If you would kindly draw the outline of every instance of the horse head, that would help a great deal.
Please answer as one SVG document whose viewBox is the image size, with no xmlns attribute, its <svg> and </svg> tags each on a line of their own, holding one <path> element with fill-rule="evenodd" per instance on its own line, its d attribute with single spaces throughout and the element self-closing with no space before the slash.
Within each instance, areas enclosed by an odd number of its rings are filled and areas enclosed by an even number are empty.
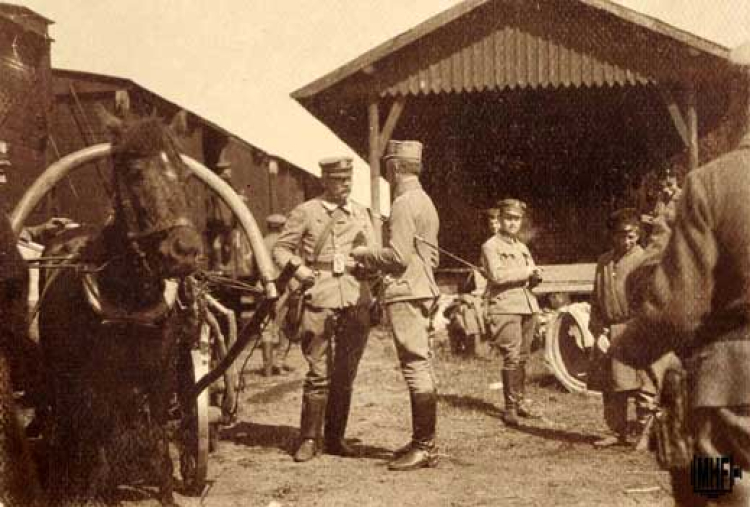
<svg viewBox="0 0 750 507">
<path fill-rule="evenodd" d="M 202 241 L 201 236 L 189 216 L 189 207 L 184 184 L 189 171 L 178 153 L 176 134 L 173 126 L 167 126 L 157 117 L 119 119 L 101 110 L 100 113 L 113 136 L 113 146 L 112 150 L 115 214 L 108 233 L 116 237 L 116 248 L 123 246 L 134 251 L 142 264 L 150 273 L 162 278 L 187 276 L 198 268 L 198 260 L 202 253 Z"/>
</svg>

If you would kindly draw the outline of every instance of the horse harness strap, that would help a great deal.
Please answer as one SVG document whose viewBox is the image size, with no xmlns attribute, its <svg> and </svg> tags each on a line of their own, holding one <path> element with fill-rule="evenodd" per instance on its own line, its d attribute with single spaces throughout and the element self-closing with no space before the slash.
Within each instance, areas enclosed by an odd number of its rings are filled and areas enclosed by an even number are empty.
<svg viewBox="0 0 750 507">
<path fill-rule="evenodd" d="M 101 292 L 95 274 L 89 273 L 82 276 L 82 285 L 86 299 L 93 311 L 102 318 L 103 323 L 111 324 L 115 323 L 126 324 L 134 324 L 144 326 L 157 326 L 169 313 L 177 300 L 178 284 L 175 280 L 165 280 L 165 286 L 162 300 L 144 309 L 133 311 L 120 308 L 104 297 Z"/>
</svg>

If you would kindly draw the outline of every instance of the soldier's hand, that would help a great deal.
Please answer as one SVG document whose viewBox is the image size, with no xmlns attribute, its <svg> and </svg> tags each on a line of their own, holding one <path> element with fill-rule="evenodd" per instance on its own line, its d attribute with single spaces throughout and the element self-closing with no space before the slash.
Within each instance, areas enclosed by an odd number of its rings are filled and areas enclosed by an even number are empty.
<svg viewBox="0 0 750 507">
<path fill-rule="evenodd" d="M 296 270 L 294 277 L 301 282 L 303 286 L 309 287 L 315 284 L 315 275 L 314 271 L 307 266 L 303 265 Z"/>
<path fill-rule="evenodd" d="M 350 256 L 356 260 L 358 261 L 362 260 L 367 253 L 368 252 L 368 248 L 364 246 L 359 246 L 357 247 L 356 247 L 350 251 Z"/>
<path fill-rule="evenodd" d="M 535 266 L 531 268 L 530 277 L 530 279 L 538 281 L 541 281 L 543 277 L 543 274 L 542 276 L 543 271 L 540 267 L 536 266 Z"/>
<path fill-rule="evenodd" d="M 610 347 L 610 342 L 608 337 L 606 333 L 603 333 L 597 337 L 596 344 L 597 348 L 604 354 L 608 354 L 607 353 Z"/>
</svg>

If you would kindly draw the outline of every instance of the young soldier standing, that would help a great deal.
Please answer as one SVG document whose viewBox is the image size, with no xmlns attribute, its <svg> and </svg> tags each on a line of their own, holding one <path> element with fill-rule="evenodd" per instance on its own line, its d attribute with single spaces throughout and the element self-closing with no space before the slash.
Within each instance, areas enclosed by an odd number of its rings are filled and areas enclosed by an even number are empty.
<svg viewBox="0 0 750 507">
<path fill-rule="evenodd" d="M 609 345 L 618 341 L 628 321 L 634 317 L 626 292 L 627 279 L 642 263 L 645 258 L 643 249 L 638 243 L 640 236 L 640 216 L 635 209 L 626 208 L 617 211 L 610 216 L 608 223 L 613 249 L 599 257 L 596 270 L 589 329 L 597 340 L 597 346 L 603 354 L 603 400 L 605 421 L 613 434 L 594 443 L 598 448 L 627 443 L 627 410 L 629 397 L 635 394 L 637 418 L 642 427 L 652 411 L 656 389 L 646 372 L 636 370 L 616 360 L 605 356 Z"/>
<path fill-rule="evenodd" d="M 358 453 L 343 441 L 350 409 L 353 384 L 369 331 L 369 309 L 372 297 L 367 282 L 359 280 L 353 273 L 354 262 L 346 262 L 354 245 L 375 243 L 374 232 L 367 209 L 349 200 L 352 180 L 352 159 L 347 157 L 320 160 L 325 194 L 297 206 L 291 213 L 272 251 L 277 266 L 283 266 L 300 252 L 305 263 L 294 275 L 304 286 L 309 286 L 301 323 L 301 348 L 309 368 L 304 384 L 301 415 L 300 444 L 294 456 L 295 461 L 302 462 L 312 459 L 321 451 L 321 434 L 325 420 L 325 449 L 328 453 L 343 456 L 354 456 Z"/>
<path fill-rule="evenodd" d="M 436 466 L 438 460 L 435 445 L 437 398 L 432 363 L 433 353 L 430 346 L 429 327 L 439 294 L 433 271 L 438 265 L 439 256 L 436 249 L 439 224 L 438 214 L 432 201 L 422 188 L 418 176 L 422 170 L 421 154 L 423 145 L 416 141 L 390 141 L 387 146 L 385 160 L 387 175 L 392 186 L 395 198 L 392 205 L 390 223 L 390 242 L 386 248 L 356 248 L 351 252 L 352 257 L 370 269 L 379 269 L 389 275 L 384 290 L 384 304 L 391 324 L 402 373 L 410 391 L 412 419 L 412 441 L 394 453 L 394 458 L 389 465 L 389 470 L 400 471 Z"/>
<path fill-rule="evenodd" d="M 500 231 L 485 242 L 482 248 L 482 265 L 488 278 L 485 296 L 487 303 L 486 311 L 490 335 L 494 346 L 500 351 L 503 363 L 502 373 L 505 407 L 504 422 L 512 426 L 519 424 L 518 417 L 539 417 L 527 405 L 524 400 L 526 367 L 536 326 L 536 318 L 539 308 L 536 298 L 531 289 L 541 281 L 541 269 L 536 266 L 526 245 L 517 239 L 526 210 L 526 204 L 516 199 L 504 199 L 497 204 L 500 214 Z"/>
</svg>

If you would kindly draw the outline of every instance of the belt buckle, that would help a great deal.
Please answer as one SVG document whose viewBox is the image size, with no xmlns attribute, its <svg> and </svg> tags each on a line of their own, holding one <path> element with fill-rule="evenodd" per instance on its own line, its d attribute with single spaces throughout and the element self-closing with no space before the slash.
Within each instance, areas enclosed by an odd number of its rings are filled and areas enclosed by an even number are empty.
<svg viewBox="0 0 750 507">
<path fill-rule="evenodd" d="M 332 266 L 332 271 L 333 275 L 338 276 L 343 275 L 345 271 L 345 259 L 343 254 L 337 253 L 333 255 Z"/>
</svg>

